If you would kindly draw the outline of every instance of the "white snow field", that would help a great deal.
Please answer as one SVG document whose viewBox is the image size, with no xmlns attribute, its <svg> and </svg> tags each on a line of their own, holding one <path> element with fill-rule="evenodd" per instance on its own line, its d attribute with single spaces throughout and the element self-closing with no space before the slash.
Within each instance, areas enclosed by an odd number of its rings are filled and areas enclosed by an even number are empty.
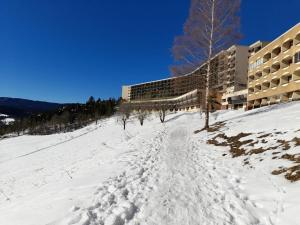
<svg viewBox="0 0 300 225">
<path fill-rule="evenodd" d="M 195 134 L 194 131 L 203 127 L 203 120 L 198 112 L 180 112 L 167 116 L 166 124 L 161 124 L 158 118 L 151 116 L 141 128 L 137 120 L 131 120 L 125 132 L 115 118 L 108 119 L 97 125 L 91 125 L 75 132 L 45 136 L 24 136 L 0 140 L 0 225 L 7 225 L 162 225 L 285 225 L 300 224 L 300 181 L 292 182 L 286 179 L 284 174 L 272 175 L 271 172 L 281 166 L 291 166 L 294 162 L 282 158 L 272 159 L 272 151 L 232 158 L 228 147 L 208 145 L 207 140 L 217 133 L 202 132 Z M 220 111 L 212 115 L 212 123 L 226 120 L 226 126 L 220 129 L 228 136 L 244 132 L 252 133 L 249 137 L 256 139 L 256 134 L 269 133 L 275 134 L 274 138 L 289 140 L 300 135 L 300 103 L 290 103 L 284 105 L 268 107 L 250 111 Z M 281 153 L 285 152 L 300 153 L 300 147 L 292 144 L 289 150 L 276 149 Z M 262 143 L 256 144 L 264 147 L 274 145 L 270 136 Z M 246 158 L 250 164 L 244 164 Z"/>
</svg>

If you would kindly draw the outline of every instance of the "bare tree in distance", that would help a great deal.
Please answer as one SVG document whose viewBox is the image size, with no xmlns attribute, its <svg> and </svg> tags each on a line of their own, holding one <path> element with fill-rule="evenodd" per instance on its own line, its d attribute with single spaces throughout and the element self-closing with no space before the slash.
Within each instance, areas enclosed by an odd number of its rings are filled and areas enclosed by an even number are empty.
<svg viewBox="0 0 300 225">
<path fill-rule="evenodd" d="M 131 108 L 129 104 L 121 104 L 120 106 L 119 113 L 119 117 L 121 122 L 123 126 L 123 129 L 126 130 L 126 125 L 130 117 L 131 113 Z"/>
<path fill-rule="evenodd" d="M 137 116 L 141 126 L 143 126 L 145 118 L 146 119 L 148 115 L 148 114 L 145 108 L 146 107 L 142 107 L 142 106 L 138 109 Z"/>
<path fill-rule="evenodd" d="M 191 68 L 190 72 L 200 66 L 201 64 L 206 63 L 207 65 L 205 77 L 206 81 L 205 122 L 204 130 L 209 128 L 209 113 L 210 79 L 212 71 L 212 60 L 216 54 L 222 50 L 226 49 L 237 42 L 241 36 L 239 30 L 240 20 L 239 16 L 240 4 L 240 0 L 191 0 L 191 4 L 189 16 L 184 26 L 184 35 L 175 38 L 173 49 L 173 54 L 176 62 L 176 65 L 171 68 L 174 76 L 178 75 L 182 75 L 186 72 L 184 68 Z"/>
<path fill-rule="evenodd" d="M 163 102 L 159 103 L 158 103 L 156 108 L 157 108 L 158 113 L 161 123 L 164 123 L 165 121 L 166 116 L 167 112 L 169 109 L 167 104 Z"/>
</svg>

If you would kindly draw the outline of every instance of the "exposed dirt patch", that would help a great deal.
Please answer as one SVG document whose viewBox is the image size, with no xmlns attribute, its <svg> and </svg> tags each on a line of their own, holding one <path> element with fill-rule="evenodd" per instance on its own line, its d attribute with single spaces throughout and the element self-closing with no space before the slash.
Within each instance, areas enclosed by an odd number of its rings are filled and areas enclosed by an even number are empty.
<svg viewBox="0 0 300 225">
<path fill-rule="evenodd" d="M 294 142 L 295 142 L 295 147 L 300 146 L 300 138 L 296 137 L 291 140 Z"/>
<path fill-rule="evenodd" d="M 206 131 L 211 133 L 212 132 L 220 131 L 220 129 L 224 127 L 226 123 L 224 122 L 218 122 L 212 125 L 207 129 L 204 128 L 199 130 L 194 131 L 194 134 L 197 134 L 203 131 Z"/>
<path fill-rule="evenodd" d="M 246 139 L 244 138 L 255 134 L 251 133 L 240 133 L 234 136 L 228 136 L 220 130 L 225 126 L 225 122 L 220 122 L 213 125 L 207 132 L 216 132 L 217 134 L 206 142 L 216 146 L 221 146 L 228 147 L 232 157 L 236 157 L 256 154 L 260 154 L 267 151 L 275 151 L 271 154 L 273 155 L 272 160 L 283 159 L 291 161 L 296 164 L 291 167 L 285 168 L 278 168 L 272 172 L 273 175 L 277 175 L 284 174 L 285 178 L 293 182 L 300 180 L 300 154 L 290 155 L 292 154 L 283 154 L 282 156 L 278 155 L 287 151 L 294 147 L 300 146 L 300 138 L 296 137 L 289 141 L 278 139 L 276 144 L 273 146 L 255 148 L 255 144 L 256 145 L 260 143 L 266 145 L 268 142 L 266 138 L 273 137 L 273 133 L 267 133 L 261 132 L 256 135 L 260 135 L 254 140 L 250 139 Z M 243 165 L 249 165 L 249 158 L 246 158 L 243 163 Z M 281 135 L 288 133 L 278 131 L 274 134 Z M 251 151 L 248 147 L 252 147 Z M 261 158 L 260 161 L 264 161 Z M 223 154 L 224 157 L 226 154 Z"/>
<path fill-rule="evenodd" d="M 277 141 L 280 145 L 277 147 L 282 147 L 283 150 L 289 150 L 291 147 L 289 143 L 290 143 L 290 142 L 283 140 L 277 140 Z"/>
<path fill-rule="evenodd" d="M 284 154 L 284 156 L 283 154 L 281 158 L 284 159 L 285 159 L 298 163 L 300 163 L 300 154 L 293 154 L 295 155 L 288 154 Z"/>
<path fill-rule="evenodd" d="M 277 170 L 275 170 L 271 173 L 274 175 L 279 175 L 285 173 L 285 175 L 284 175 L 286 179 L 290 180 L 291 182 L 295 182 L 300 180 L 300 165 L 295 165 L 297 166 L 293 166 L 288 168 L 281 168 Z"/>
<path fill-rule="evenodd" d="M 232 155 L 232 157 L 238 157 L 242 155 L 247 155 L 258 154 L 268 150 L 270 150 L 270 148 L 265 149 L 261 147 L 259 148 L 255 148 L 247 152 L 246 153 L 246 149 L 242 146 L 255 146 L 253 145 L 259 142 L 257 141 L 252 140 L 252 139 L 241 141 L 242 138 L 252 135 L 251 133 L 244 133 L 242 132 L 237 135 L 229 137 L 223 133 L 217 135 L 211 139 L 207 141 L 208 144 L 212 144 L 216 146 L 223 146 L 230 147 L 230 152 Z M 224 140 L 225 141 L 220 141 L 220 140 Z"/>
<path fill-rule="evenodd" d="M 260 139 L 273 136 L 272 134 L 267 134 L 269 133 L 262 135 L 258 137 Z"/>
<path fill-rule="evenodd" d="M 221 131 L 219 130 L 225 126 L 225 122 L 218 122 L 216 123 L 211 126 L 210 127 L 208 130 L 208 132 L 212 132 Z"/>
</svg>

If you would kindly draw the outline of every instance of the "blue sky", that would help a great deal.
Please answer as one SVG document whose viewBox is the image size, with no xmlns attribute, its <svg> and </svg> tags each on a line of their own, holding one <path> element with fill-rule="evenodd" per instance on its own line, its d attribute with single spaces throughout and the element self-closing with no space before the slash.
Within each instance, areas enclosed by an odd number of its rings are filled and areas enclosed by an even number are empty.
<svg viewBox="0 0 300 225">
<path fill-rule="evenodd" d="M 0 96 L 17 97 L 58 102 L 83 102 L 91 95 L 102 98 L 117 97 L 121 96 L 121 85 L 141 82 L 156 79 L 164 78 L 169 76 L 169 66 L 173 61 L 171 51 L 174 36 L 181 34 L 184 21 L 188 14 L 189 0 L 153 0 L 149 1 L 133 0 L 11 0 L 0 0 Z M 250 44 L 259 39 L 264 40 L 272 40 L 300 21 L 300 0 L 289 0 L 283 5 L 281 0 L 243 0 L 241 9 L 242 31 L 244 37 L 240 44 Z"/>
</svg>

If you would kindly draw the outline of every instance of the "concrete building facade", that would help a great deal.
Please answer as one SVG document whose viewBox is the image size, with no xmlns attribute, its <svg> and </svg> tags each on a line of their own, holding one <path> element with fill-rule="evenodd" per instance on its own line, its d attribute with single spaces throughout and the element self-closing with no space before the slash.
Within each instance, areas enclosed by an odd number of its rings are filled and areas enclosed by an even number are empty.
<svg viewBox="0 0 300 225">
<path fill-rule="evenodd" d="M 222 95 L 222 109 L 242 109 L 240 108 L 246 109 L 247 103 L 247 101 L 248 89 L 244 89 L 242 90 L 231 92 L 227 92 Z"/>
<path fill-rule="evenodd" d="M 205 108 L 205 96 L 206 76 L 207 63 L 205 63 L 192 72 L 183 76 L 176 77 L 160 80 L 147 82 L 139 84 L 122 87 L 122 98 L 129 103 L 133 105 L 139 105 L 143 104 L 149 107 L 164 102 L 169 105 L 174 104 L 176 109 L 187 109 L 197 107 Z M 246 88 L 247 82 L 248 56 L 248 47 L 235 45 L 226 50 L 222 51 L 213 58 L 211 62 L 212 68 L 212 72 L 210 78 L 210 86 L 211 92 L 219 98 L 221 102 L 221 94 L 222 94 L 229 90 L 234 91 L 238 91 Z M 195 97 L 195 92 L 197 97 L 197 100 Z"/>
<path fill-rule="evenodd" d="M 248 73 L 248 91 L 247 108 L 251 109 L 282 102 L 286 102 L 300 99 L 300 23 L 295 26 L 270 43 L 257 42 L 250 46 L 249 70 Z"/>
</svg>

